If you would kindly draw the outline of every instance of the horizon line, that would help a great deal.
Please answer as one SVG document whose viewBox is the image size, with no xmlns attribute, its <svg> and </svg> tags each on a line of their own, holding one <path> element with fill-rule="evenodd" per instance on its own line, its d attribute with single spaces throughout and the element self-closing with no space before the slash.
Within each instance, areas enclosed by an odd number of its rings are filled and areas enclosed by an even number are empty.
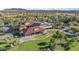
<svg viewBox="0 0 79 59">
<path fill-rule="evenodd" d="M 79 10 L 79 8 L 0 8 L 0 10 L 11 9 L 20 9 L 31 10 Z"/>
</svg>

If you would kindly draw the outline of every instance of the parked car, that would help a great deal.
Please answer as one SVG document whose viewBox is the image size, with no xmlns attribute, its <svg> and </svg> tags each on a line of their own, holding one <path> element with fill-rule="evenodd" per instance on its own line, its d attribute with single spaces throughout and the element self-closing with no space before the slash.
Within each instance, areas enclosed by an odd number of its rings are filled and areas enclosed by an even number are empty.
<svg viewBox="0 0 79 59">
<path fill-rule="evenodd" d="M 72 30 L 68 29 L 67 29 L 65 30 L 64 31 L 65 35 L 68 36 L 75 37 L 79 35 L 77 34 L 76 33 L 76 32 Z"/>
</svg>

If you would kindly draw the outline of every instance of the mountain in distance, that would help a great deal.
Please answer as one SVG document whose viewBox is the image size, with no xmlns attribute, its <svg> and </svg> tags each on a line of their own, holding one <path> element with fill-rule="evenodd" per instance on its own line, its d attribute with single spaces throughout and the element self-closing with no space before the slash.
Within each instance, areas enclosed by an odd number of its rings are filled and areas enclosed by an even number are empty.
<svg viewBox="0 0 79 59">
<path fill-rule="evenodd" d="M 6 9 L 2 9 L 5 10 L 67 10 L 65 11 L 70 10 L 79 10 L 79 8 L 29 8 L 25 9 L 21 8 L 8 8 Z"/>
<path fill-rule="evenodd" d="M 74 12 L 78 12 L 79 14 L 79 8 L 41 8 L 43 9 L 33 8 L 26 9 L 20 8 L 10 8 L 6 9 L 0 10 L 2 12 L 71 12 L 69 13 Z"/>
</svg>

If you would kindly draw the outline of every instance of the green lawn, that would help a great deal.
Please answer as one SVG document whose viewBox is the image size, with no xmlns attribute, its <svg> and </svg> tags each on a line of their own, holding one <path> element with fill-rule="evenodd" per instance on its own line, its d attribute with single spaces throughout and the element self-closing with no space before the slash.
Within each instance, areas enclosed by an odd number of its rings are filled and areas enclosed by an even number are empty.
<svg viewBox="0 0 79 59">
<path fill-rule="evenodd" d="M 79 51 L 79 43 L 77 42 L 72 42 L 72 44 L 70 46 L 70 51 Z"/>
<path fill-rule="evenodd" d="M 39 35 L 35 37 L 38 38 L 36 40 L 32 40 L 25 42 L 21 44 L 17 47 L 9 49 L 9 51 L 39 51 L 39 49 L 41 46 L 37 44 L 40 42 L 49 42 L 50 41 L 48 37 L 47 39 L 45 35 Z"/>
</svg>

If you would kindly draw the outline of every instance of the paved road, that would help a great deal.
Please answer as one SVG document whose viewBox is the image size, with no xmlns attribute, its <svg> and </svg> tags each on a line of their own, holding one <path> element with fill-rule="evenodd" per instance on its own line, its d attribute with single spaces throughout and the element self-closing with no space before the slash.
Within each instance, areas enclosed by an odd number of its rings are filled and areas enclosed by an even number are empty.
<svg viewBox="0 0 79 59">
<path fill-rule="evenodd" d="M 31 36 L 27 36 L 19 38 L 20 42 L 24 42 L 30 40 L 34 40 L 34 37 L 37 35 L 29 35 Z"/>
</svg>

